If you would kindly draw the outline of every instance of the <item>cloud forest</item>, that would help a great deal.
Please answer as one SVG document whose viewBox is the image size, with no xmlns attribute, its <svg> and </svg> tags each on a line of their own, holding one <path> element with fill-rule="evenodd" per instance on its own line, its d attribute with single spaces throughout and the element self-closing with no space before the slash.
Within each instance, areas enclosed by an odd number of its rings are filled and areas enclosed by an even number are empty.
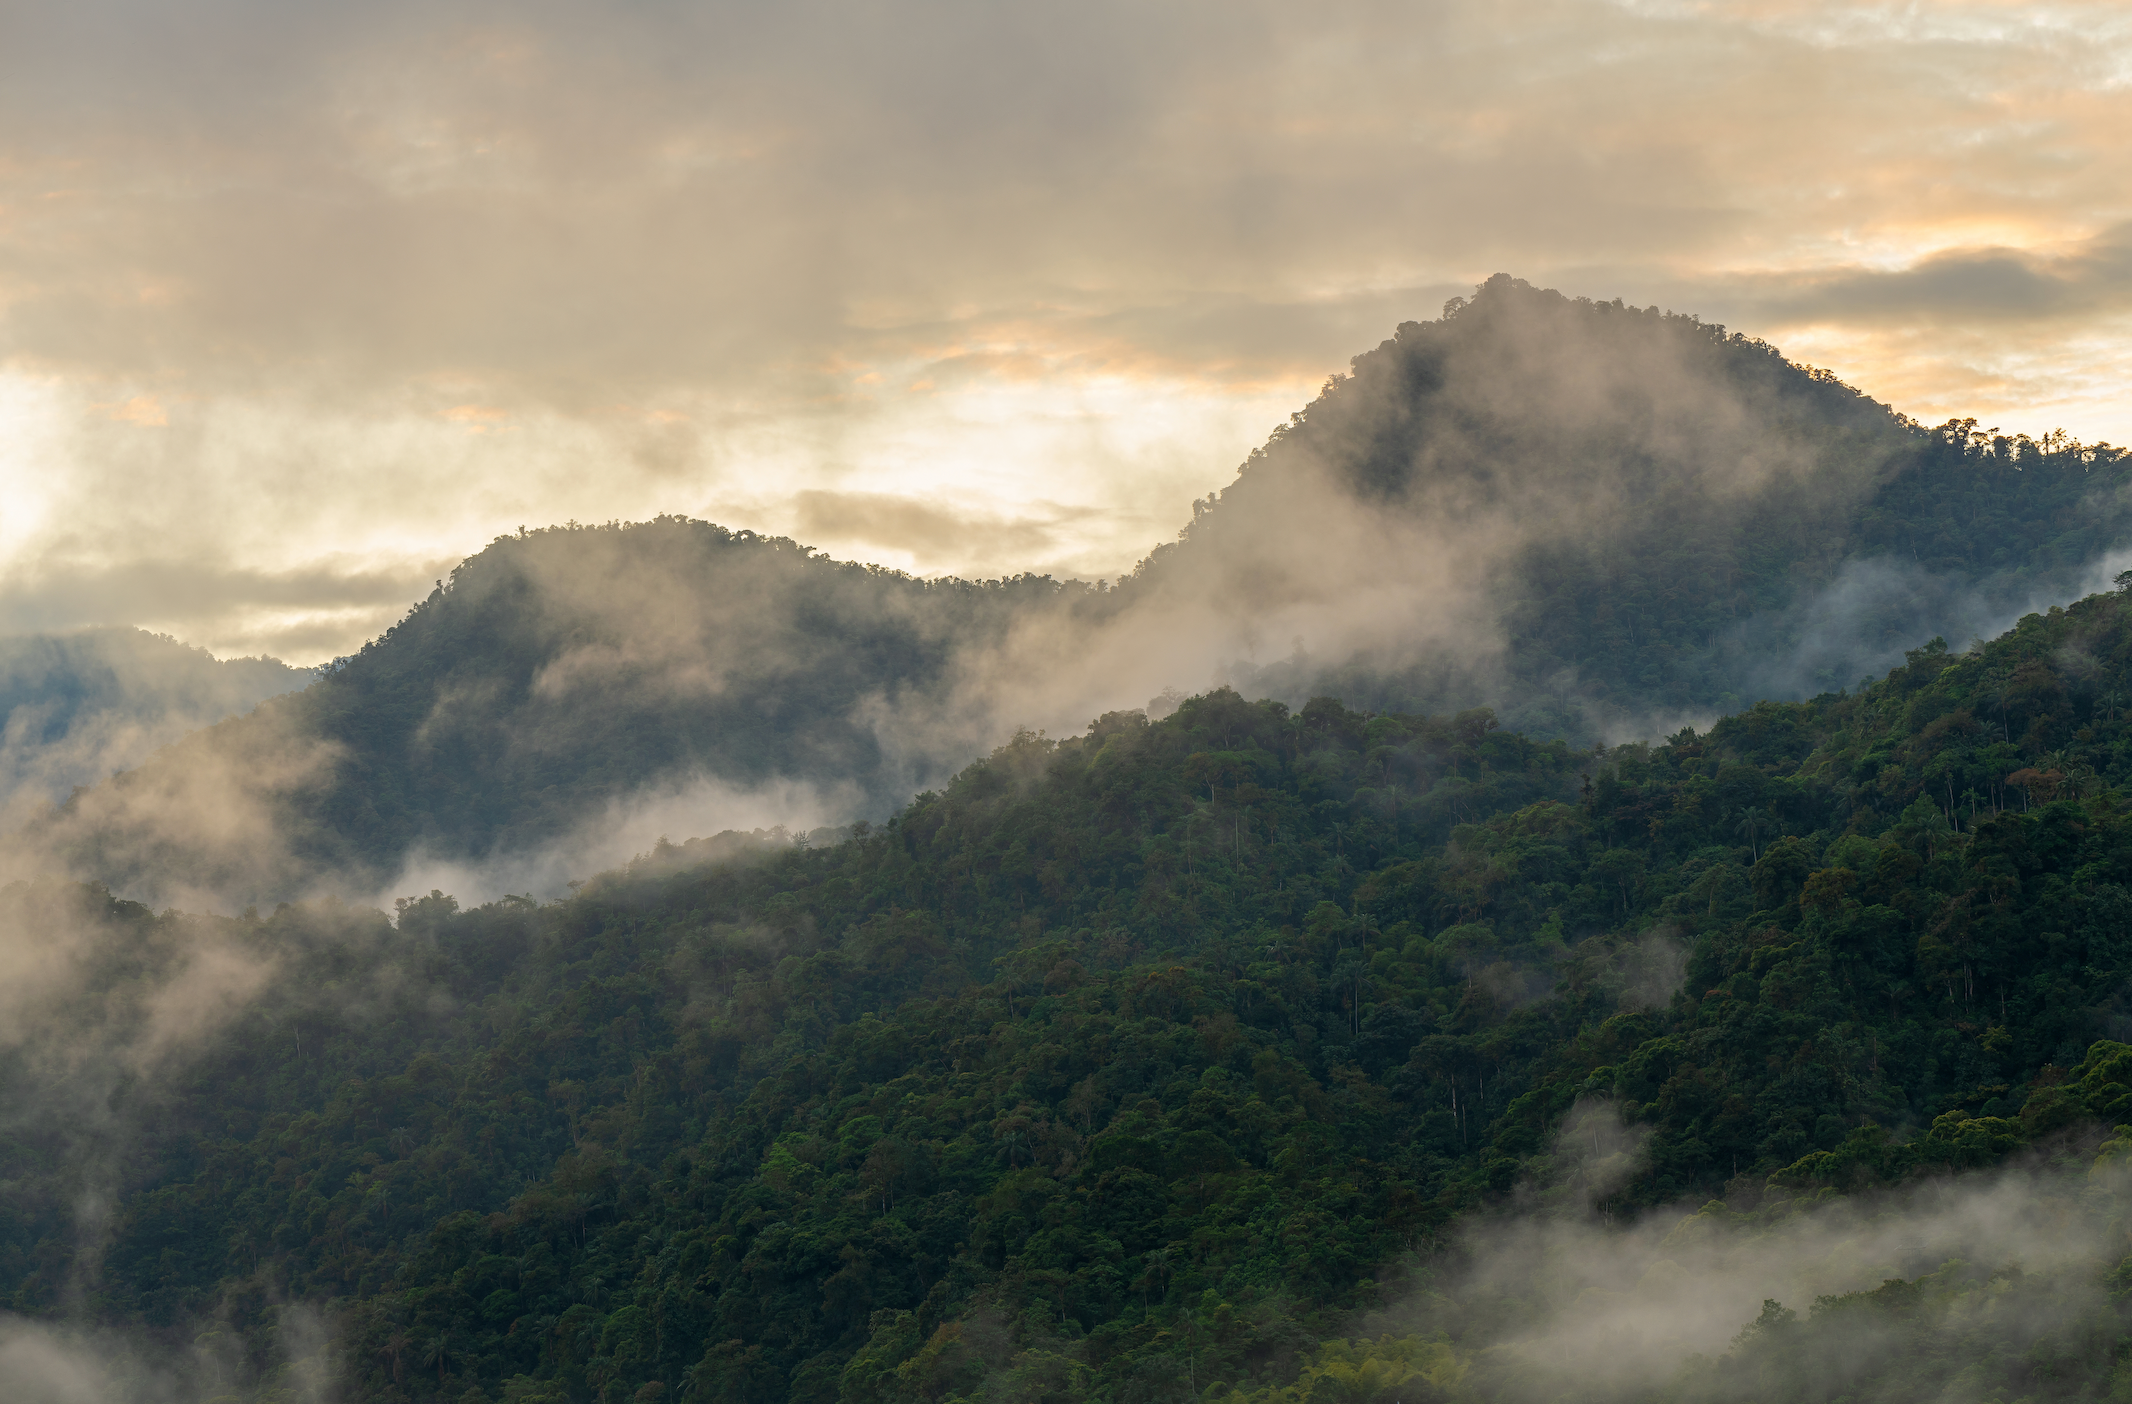
<svg viewBox="0 0 2132 1404">
<path fill-rule="evenodd" d="M 1468 1404 L 2098 1400 L 2132 1396 L 2132 451 L 1961 420 L 1922 424 L 1724 325 L 1496 277 L 1354 358 L 1131 572 L 1112 579 L 919 577 L 693 516 L 524 528 L 470 556 L 360 651 L 306 671 L 122 629 L 0 640 L 0 1393 L 37 1402 L 468 1404 Z"/>
</svg>

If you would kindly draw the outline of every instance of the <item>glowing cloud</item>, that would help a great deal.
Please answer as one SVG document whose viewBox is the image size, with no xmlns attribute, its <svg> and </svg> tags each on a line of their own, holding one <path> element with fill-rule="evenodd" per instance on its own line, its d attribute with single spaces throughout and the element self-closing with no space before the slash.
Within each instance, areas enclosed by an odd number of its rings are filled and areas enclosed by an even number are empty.
<svg viewBox="0 0 2132 1404">
<path fill-rule="evenodd" d="M 96 601 L 103 578 L 197 562 L 278 577 L 334 575 L 348 559 L 405 580 L 404 606 L 436 567 L 521 524 L 686 512 L 933 570 L 1115 572 L 1135 560 L 1347 357 L 1499 269 L 1572 292 L 1690 310 L 1776 341 L 1924 420 L 1960 413 L 2032 431 L 2132 437 L 2121 385 L 2132 350 L 2131 22 L 2117 5 L 1470 2 L 1446 6 L 1099 3 L 1040 13 L 966 3 L 671 11 L 564 5 L 509 15 L 456 3 L 327 12 L 221 0 L 172 13 L 126 0 L 95 0 L 18 19 L 0 67 L 0 472 L 39 483 L 0 534 L 0 629 L 69 621 L 151 623 L 226 649 L 270 648 L 313 662 L 374 633 L 395 610 L 362 592 L 300 612 L 234 600 L 150 619 Z M 875 502 L 863 532 L 832 501 Z"/>
</svg>

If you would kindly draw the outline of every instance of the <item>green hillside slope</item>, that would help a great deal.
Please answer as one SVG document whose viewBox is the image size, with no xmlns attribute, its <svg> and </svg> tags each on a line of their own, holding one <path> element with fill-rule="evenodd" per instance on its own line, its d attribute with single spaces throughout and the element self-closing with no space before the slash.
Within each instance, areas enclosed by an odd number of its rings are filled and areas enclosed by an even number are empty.
<svg viewBox="0 0 2132 1404">
<path fill-rule="evenodd" d="M 110 1129 L 93 1146 L 62 1116 L 15 1118 L 0 1272 L 14 1310 L 57 1313 L 82 1292 L 105 1319 L 190 1341 L 215 1322 L 215 1369 L 253 1395 L 291 1386 L 297 1305 L 322 1306 L 339 1332 L 327 1356 L 362 1399 L 1034 1399 L 1643 1397 L 2102 1397 L 2131 1319 L 2116 1302 L 2127 1244 L 2110 1127 L 2131 1119 L 2132 829 L 2122 688 L 2132 656 L 2128 601 L 2107 595 L 2035 617 L 1969 654 L 1928 645 L 1870 690 L 1756 708 L 1660 746 L 1581 751 L 1504 732 L 1484 711 L 1438 719 L 1203 696 L 1156 724 L 1121 713 L 1064 742 L 1026 735 L 879 827 L 818 847 L 771 835 L 665 847 L 547 907 L 519 899 L 465 912 L 440 893 L 384 918 L 323 905 L 223 920 L 162 916 L 74 889 L 12 889 L 22 911 L 71 911 L 85 967 L 127 971 L 133 1002 L 100 999 L 107 1048 L 136 1049 L 154 1028 L 156 976 L 204 945 L 273 973 L 168 1076 L 121 1057 L 94 1091 Z M 1709 1299 L 1724 1329 L 1657 1377 L 1603 1384 L 1571 1324 L 1659 1321 L 1628 1307 Z M 2043 1218 L 2015 1234 L 2006 1211 L 1904 1218 L 2022 1165 Z M 1819 1272 L 1880 1273 L 1788 1304 L 1753 1291 L 1755 1262 L 1788 1254 Z M 1597 1248 L 1520 1257 L 1487 1244 L 1517 1224 L 1579 1226 Z M 82 1088 L 87 1058 L 63 1075 L 19 1049 L 6 1086 Z M 112 1212 L 86 1237 L 73 1207 L 82 1182 L 108 1186 Z M 1638 1265 L 1614 1285 L 1594 1262 Z"/>
</svg>

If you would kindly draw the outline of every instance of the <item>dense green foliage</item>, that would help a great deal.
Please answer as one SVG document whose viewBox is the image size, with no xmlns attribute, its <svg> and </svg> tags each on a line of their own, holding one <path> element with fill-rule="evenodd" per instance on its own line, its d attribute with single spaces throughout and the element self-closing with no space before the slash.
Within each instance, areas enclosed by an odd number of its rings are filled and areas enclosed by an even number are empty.
<svg viewBox="0 0 2132 1404">
<path fill-rule="evenodd" d="M 1885 1195 L 2038 1148 L 2079 1162 L 2132 1108 L 2127 982 L 2132 970 L 2132 724 L 2122 716 L 2132 610 L 2115 595 L 2052 611 L 1960 656 L 1935 641 L 1870 689 L 1754 708 L 1661 745 L 1582 751 L 1505 732 L 1482 710 L 1440 719 L 1202 696 L 1160 722 L 1115 713 L 1065 742 L 1026 735 L 876 827 L 819 845 L 771 835 L 666 846 L 555 905 L 515 899 L 467 912 L 439 893 L 385 917 L 322 905 L 225 920 L 156 915 L 94 895 L 15 888 L 15 902 L 82 902 L 83 939 L 137 992 L 199 941 L 281 962 L 275 980 L 164 1089 L 118 1077 L 98 1095 L 134 1132 L 117 1164 L 108 1246 L 86 1271 L 65 1213 L 86 1162 L 65 1119 L 10 1133 L 0 1275 L 14 1310 L 54 1312 L 83 1289 L 107 1318 L 188 1336 L 217 1320 L 236 1376 L 271 1391 L 285 1303 L 330 1303 L 353 1392 L 374 1399 L 1179 1399 L 1222 1387 L 1324 1400 L 1516 1392 L 1457 1312 L 1374 1345 L 1318 1345 L 1434 1289 L 1466 1226 L 1499 1209 L 1616 1219 L 1723 1195 L 1705 1220 L 1773 1226 L 1836 1194 Z M 2068 1397 L 2105 1389 L 2125 1330 L 2097 1266 L 2016 1281 L 1998 1264 L 1928 1265 L 1874 1297 L 1766 1320 L 1677 1390 L 1728 1397 L 1828 1397 L 1763 1341 L 1887 1320 L 1987 1389 Z M 2059 1330 L 1997 1340 L 1970 1308 L 2015 1290 L 2068 1301 Z M 1648 1139 L 1628 1173 L 1606 1173 L 1565 1126 L 1598 1110 Z M 97 998 L 109 1031 L 147 1028 L 156 1003 Z M 1908 1398 L 1915 1371 L 1844 1376 L 1865 1397 Z"/>
</svg>

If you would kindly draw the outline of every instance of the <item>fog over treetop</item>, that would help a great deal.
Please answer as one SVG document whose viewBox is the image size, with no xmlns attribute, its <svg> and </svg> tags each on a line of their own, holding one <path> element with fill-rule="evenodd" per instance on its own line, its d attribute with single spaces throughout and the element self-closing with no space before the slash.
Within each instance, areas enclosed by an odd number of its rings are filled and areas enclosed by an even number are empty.
<svg viewBox="0 0 2132 1404">
<path fill-rule="evenodd" d="M 1765 345 L 1688 317 L 1574 299 L 1500 275 L 1429 323 L 1407 323 L 1275 434 L 1181 536 L 1113 586 L 1038 577 L 932 581 L 827 558 L 795 543 L 681 519 L 519 533 L 469 560 L 398 625 L 303 693 L 195 737 L 34 826 L 17 857 L 34 868 L 55 862 L 145 896 L 187 889 L 218 902 L 279 899 L 319 885 L 365 893 L 410 865 L 516 862 L 538 869 L 628 856 L 585 844 L 648 844 L 631 824 L 700 833 L 773 817 L 813 824 L 880 815 L 1021 727 L 1070 731 L 1094 716 L 1222 682 L 1297 702 L 1326 691 L 1374 708 L 1441 713 L 1488 704 L 1519 728 L 1578 739 L 1643 734 L 1759 698 L 1837 690 L 1933 632 L 1958 636 L 2079 588 L 2121 540 L 2120 452 L 1916 425 Z M 218 817 L 208 830 L 186 817 L 204 804 Z"/>
</svg>

